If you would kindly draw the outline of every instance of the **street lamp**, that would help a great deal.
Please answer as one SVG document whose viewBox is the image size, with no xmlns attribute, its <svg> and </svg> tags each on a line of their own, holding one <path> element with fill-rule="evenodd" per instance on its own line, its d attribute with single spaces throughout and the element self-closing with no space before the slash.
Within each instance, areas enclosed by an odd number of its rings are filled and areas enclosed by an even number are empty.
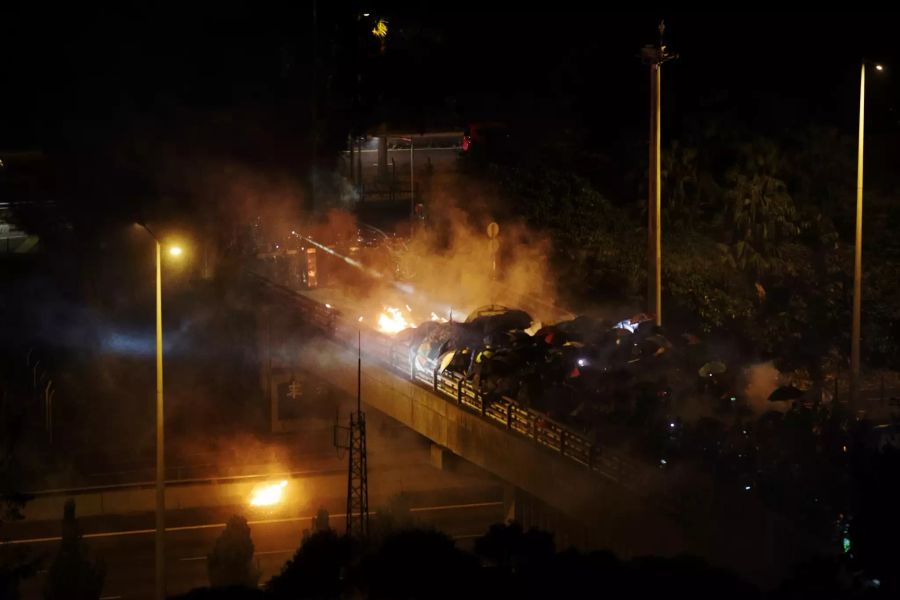
<svg viewBox="0 0 900 600">
<path fill-rule="evenodd" d="M 656 325 L 662 325 L 661 264 L 661 101 L 661 65 L 679 56 L 671 53 L 663 42 L 665 26 L 661 20 L 658 28 L 659 34 L 659 44 L 655 46 L 645 46 L 641 51 L 642 62 L 650 67 L 650 128 L 648 173 L 649 177 L 648 188 L 649 193 L 648 204 L 648 289 L 647 296 L 648 312 L 654 313 Z"/>
<path fill-rule="evenodd" d="M 163 244 L 147 225 L 139 223 L 153 238 L 155 243 L 156 284 L 155 288 L 156 308 L 156 487 L 155 510 L 156 514 L 155 549 L 155 558 L 156 600 L 166 600 L 165 572 L 165 477 L 163 368 L 161 266 Z M 168 245 L 167 250 L 170 257 L 181 258 L 184 249 L 178 245 Z"/>
<path fill-rule="evenodd" d="M 860 360 L 861 286 L 862 225 L 863 209 L 863 166 L 864 144 L 865 81 L 867 61 L 861 63 L 860 80 L 858 142 L 857 185 L 854 266 L 854 285 L 852 315 L 851 354 L 851 406 L 858 407 Z M 875 71 L 883 72 L 884 68 L 881 64 L 873 64 Z"/>
</svg>

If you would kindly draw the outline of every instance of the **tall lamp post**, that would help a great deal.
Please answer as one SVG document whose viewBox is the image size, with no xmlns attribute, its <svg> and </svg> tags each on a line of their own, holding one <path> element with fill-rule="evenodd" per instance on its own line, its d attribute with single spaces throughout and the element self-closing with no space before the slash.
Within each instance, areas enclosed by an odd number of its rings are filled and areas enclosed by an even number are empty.
<svg viewBox="0 0 900 600">
<path fill-rule="evenodd" d="M 164 422 L 163 363 L 162 319 L 162 282 L 161 278 L 162 244 L 158 237 L 144 223 L 139 224 L 152 236 L 155 242 L 155 269 L 156 283 L 155 287 L 156 343 L 156 481 L 155 492 L 155 599 L 166 600 L 165 572 L 165 479 Z M 177 258 L 184 253 L 179 245 L 170 245 L 167 250 L 170 256 Z"/>
<path fill-rule="evenodd" d="M 677 54 L 671 54 L 663 42 L 665 26 L 661 21 L 659 27 L 659 46 L 645 46 L 640 53 L 644 63 L 650 67 L 650 117 L 648 203 L 648 311 L 654 313 L 656 325 L 662 325 L 661 276 L 661 232 L 660 228 L 661 204 L 661 65 L 677 57 Z"/>
<path fill-rule="evenodd" d="M 860 352 L 861 307 L 862 249 L 863 188 L 864 134 L 865 93 L 865 81 L 867 61 L 861 63 L 860 78 L 857 177 L 856 204 L 855 246 L 854 257 L 854 284 L 852 314 L 851 353 L 851 406 L 857 407 L 859 398 Z M 877 72 L 883 71 L 883 66 L 875 63 L 874 67 Z"/>
</svg>

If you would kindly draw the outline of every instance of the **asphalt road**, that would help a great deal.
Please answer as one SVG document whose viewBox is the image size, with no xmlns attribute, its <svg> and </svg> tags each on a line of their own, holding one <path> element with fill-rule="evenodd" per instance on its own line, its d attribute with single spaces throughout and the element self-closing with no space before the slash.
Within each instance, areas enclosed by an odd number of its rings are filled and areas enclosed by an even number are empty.
<svg viewBox="0 0 900 600">
<path fill-rule="evenodd" d="M 247 506 L 171 511 L 167 514 L 167 578 L 169 593 L 176 594 L 207 585 L 206 557 L 231 514 L 241 514 L 249 520 L 256 551 L 256 560 L 264 582 L 277 573 L 296 550 L 318 507 L 323 505 L 331 515 L 331 526 L 343 532 L 345 520 L 345 476 L 320 479 L 315 501 L 304 503 L 298 514 L 290 514 L 278 509 L 253 509 Z M 414 523 L 438 528 L 456 538 L 461 546 L 469 545 L 492 524 L 504 520 L 501 485 L 485 474 L 463 464 L 457 470 L 439 471 L 427 464 L 404 464 L 384 471 L 370 482 L 370 509 L 377 520 L 377 510 L 386 505 L 391 497 L 403 491 Z M 154 522 L 152 513 L 82 518 L 79 523 L 92 552 L 105 563 L 107 572 L 103 598 L 151 598 L 154 587 Z M 59 543 L 59 522 L 16 523 L 4 529 L 4 535 L 16 544 L 26 544 L 34 554 L 42 558 L 42 571 L 23 585 L 24 598 L 40 598 L 47 567 Z"/>
</svg>

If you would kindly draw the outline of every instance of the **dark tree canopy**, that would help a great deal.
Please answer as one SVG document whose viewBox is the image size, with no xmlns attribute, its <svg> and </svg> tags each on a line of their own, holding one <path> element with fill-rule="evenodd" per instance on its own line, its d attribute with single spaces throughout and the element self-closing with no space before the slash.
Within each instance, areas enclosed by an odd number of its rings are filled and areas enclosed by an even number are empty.
<svg viewBox="0 0 900 600">
<path fill-rule="evenodd" d="M 213 549 L 207 558 L 207 567 L 210 585 L 214 587 L 223 587 L 244 586 L 250 588 L 256 588 L 260 575 L 258 570 L 253 563 L 254 547 L 250 534 L 250 529 L 245 518 L 241 516 L 235 515 L 229 519 L 223 532 L 216 541 Z"/>
</svg>

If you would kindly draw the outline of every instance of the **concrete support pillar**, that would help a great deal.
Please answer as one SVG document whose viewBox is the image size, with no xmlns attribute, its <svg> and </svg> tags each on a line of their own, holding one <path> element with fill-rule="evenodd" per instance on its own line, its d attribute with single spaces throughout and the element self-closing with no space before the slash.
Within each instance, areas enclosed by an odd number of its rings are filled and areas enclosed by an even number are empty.
<svg viewBox="0 0 900 600">
<path fill-rule="evenodd" d="M 444 470 L 445 462 L 446 458 L 445 454 L 448 452 L 446 448 L 432 442 L 430 449 L 430 462 L 433 467 L 439 470 Z"/>
<path fill-rule="evenodd" d="M 521 517 L 519 503 L 519 493 L 516 487 L 511 485 L 505 485 L 503 497 L 504 521 L 508 522 L 520 520 Z"/>
</svg>

